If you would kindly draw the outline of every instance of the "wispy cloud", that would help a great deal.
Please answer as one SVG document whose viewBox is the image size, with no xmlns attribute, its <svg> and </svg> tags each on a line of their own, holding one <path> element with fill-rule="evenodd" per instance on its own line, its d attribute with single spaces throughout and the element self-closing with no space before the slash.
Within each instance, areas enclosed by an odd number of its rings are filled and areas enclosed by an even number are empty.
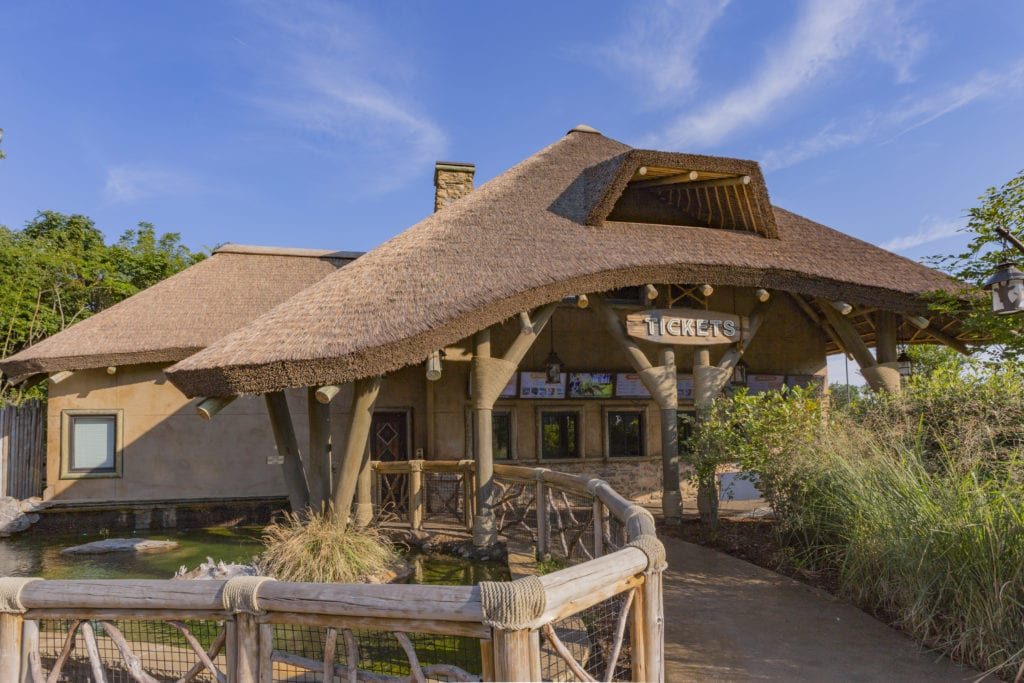
<svg viewBox="0 0 1024 683">
<path fill-rule="evenodd" d="M 112 167 L 107 170 L 104 192 L 108 200 L 119 203 L 129 203 L 160 196 L 175 196 L 189 194 L 196 191 L 200 185 L 189 175 L 179 171 L 159 167 L 124 164 Z"/>
<path fill-rule="evenodd" d="M 363 174 L 363 178 L 376 178 L 375 189 L 390 189 L 400 185 L 443 152 L 447 140 L 441 128 L 415 104 L 410 93 L 413 67 L 403 56 L 400 46 L 390 45 L 374 24 L 354 9 L 339 3 L 311 0 L 282 10 L 278 4 L 253 5 L 262 24 L 257 59 L 260 65 L 260 88 L 252 100 L 311 136 L 311 142 L 319 151 L 351 159 L 361 151 L 372 157 L 377 174 Z"/>
<path fill-rule="evenodd" d="M 910 79 L 912 65 L 927 42 L 925 35 L 908 24 L 910 11 L 899 9 L 895 0 L 806 0 L 788 36 L 772 43 L 772 47 L 750 80 L 729 91 L 700 110 L 677 117 L 657 139 L 660 144 L 678 148 L 704 148 L 717 145 L 742 128 L 761 123 L 788 100 L 804 90 L 817 85 L 849 57 L 863 53 L 895 66 L 898 80 Z"/>
<path fill-rule="evenodd" d="M 963 222 L 951 220 L 933 220 L 924 228 L 914 233 L 897 237 L 890 240 L 881 245 L 884 249 L 897 252 L 908 250 L 945 239 L 954 235 L 963 228 Z"/>
<path fill-rule="evenodd" d="M 962 82 L 949 85 L 903 98 L 893 107 L 884 111 L 862 111 L 840 122 L 829 122 L 813 135 L 785 146 L 768 151 L 762 155 L 762 164 L 768 171 L 784 168 L 829 152 L 875 140 L 889 141 L 983 98 L 996 94 L 1001 94 L 1024 85 L 1024 60 L 1001 72 L 981 71 Z"/>
<path fill-rule="evenodd" d="M 659 102 L 682 95 L 693 88 L 697 82 L 696 58 L 706 36 L 729 4 L 731 0 L 662 0 L 645 4 L 642 11 L 631 10 L 624 33 L 611 41 L 611 46 L 596 49 L 598 57 L 605 58 L 609 66 L 628 75 L 650 99 Z"/>
</svg>

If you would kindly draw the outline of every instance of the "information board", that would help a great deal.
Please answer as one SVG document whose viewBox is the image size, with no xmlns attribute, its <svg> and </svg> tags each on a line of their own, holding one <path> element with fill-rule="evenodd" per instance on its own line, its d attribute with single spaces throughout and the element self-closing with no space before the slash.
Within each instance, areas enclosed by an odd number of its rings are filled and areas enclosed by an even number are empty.
<svg viewBox="0 0 1024 683">
<path fill-rule="evenodd" d="M 519 398 L 528 399 L 564 399 L 566 395 L 566 373 L 560 373 L 560 382 L 556 384 L 548 384 L 545 372 L 520 372 Z"/>
<path fill-rule="evenodd" d="M 603 399 L 612 398 L 614 385 L 612 373 L 569 373 L 568 380 L 568 397 L 573 398 L 590 398 Z"/>
</svg>

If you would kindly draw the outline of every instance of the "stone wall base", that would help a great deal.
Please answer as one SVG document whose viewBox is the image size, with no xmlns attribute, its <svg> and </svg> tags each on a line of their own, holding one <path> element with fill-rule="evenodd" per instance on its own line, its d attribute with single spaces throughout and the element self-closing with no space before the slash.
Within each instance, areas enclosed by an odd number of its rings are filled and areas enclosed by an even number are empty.
<svg viewBox="0 0 1024 683">
<path fill-rule="evenodd" d="M 173 501 L 103 502 L 69 502 L 50 503 L 38 511 L 40 520 L 33 528 L 43 532 L 66 533 L 96 532 L 103 529 L 113 532 L 200 528 L 222 526 L 267 524 L 275 511 L 288 509 L 287 497 L 276 498 L 244 498 Z"/>
</svg>

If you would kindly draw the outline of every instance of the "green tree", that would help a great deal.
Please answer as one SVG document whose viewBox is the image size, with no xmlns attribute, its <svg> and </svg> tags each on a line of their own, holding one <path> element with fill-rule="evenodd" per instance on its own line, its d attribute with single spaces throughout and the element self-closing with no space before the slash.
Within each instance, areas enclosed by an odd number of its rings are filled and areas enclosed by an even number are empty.
<svg viewBox="0 0 1024 683">
<path fill-rule="evenodd" d="M 204 252 L 194 252 L 181 244 L 178 233 L 158 234 L 152 224 L 140 223 L 136 229 L 128 230 L 112 245 L 106 244 L 102 233 L 88 217 L 43 210 L 19 232 L 0 225 L 0 319 L 4 325 L 0 355 L 6 357 L 108 307 L 204 258 Z M 0 401 L 12 399 L 10 388 L 0 383 Z"/>
<path fill-rule="evenodd" d="M 961 318 L 965 330 L 984 340 L 990 340 L 995 354 L 1006 359 L 1024 359 L 1024 336 L 1020 331 L 1020 320 L 1012 316 L 999 316 L 992 314 L 989 298 L 979 295 L 977 289 L 995 270 L 997 265 L 1006 261 L 1021 261 L 1024 257 L 1002 240 L 995 230 L 996 226 L 1001 226 L 1019 238 L 1024 238 L 1024 170 L 999 188 L 991 187 L 982 195 L 978 206 L 969 210 L 966 229 L 974 236 L 961 253 L 935 256 L 927 260 L 931 264 L 944 270 L 965 283 L 965 290 L 955 295 L 933 294 L 932 310 Z"/>
</svg>

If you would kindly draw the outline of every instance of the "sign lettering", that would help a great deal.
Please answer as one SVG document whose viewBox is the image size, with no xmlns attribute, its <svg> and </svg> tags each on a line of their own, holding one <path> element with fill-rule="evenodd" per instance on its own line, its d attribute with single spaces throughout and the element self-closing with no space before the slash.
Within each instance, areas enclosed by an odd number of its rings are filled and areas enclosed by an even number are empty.
<svg viewBox="0 0 1024 683">
<path fill-rule="evenodd" d="M 632 337 L 660 343 L 683 345 L 700 345 L 729 344 L 739 341 L 742 337 L 747 323 L 746 319 L 734 314 L 694 309 L 679 309 L 653 309 L 629 314 L 626 319 L 627 333 Z"/>
</svg>

